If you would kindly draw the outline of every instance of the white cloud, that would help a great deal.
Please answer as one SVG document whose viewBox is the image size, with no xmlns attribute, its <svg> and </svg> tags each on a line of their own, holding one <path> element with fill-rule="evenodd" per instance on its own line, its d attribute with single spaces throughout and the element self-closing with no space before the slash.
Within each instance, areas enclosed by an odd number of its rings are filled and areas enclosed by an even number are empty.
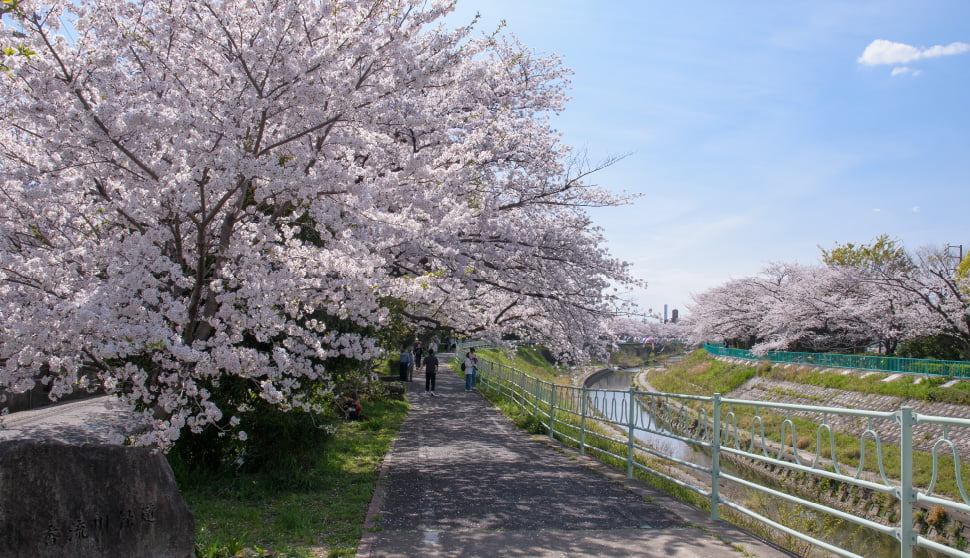
<svg viewBox="0 0 970 558">
<path fill-rule="evenodd" d="M 912 208 L 912 212 L 915 213 L 919 213 L 920 211 L 920 206 L 915 206 Z"/>
<path fill-rule="evenodd" d="M 861 57 L 857 59 L 858 62 L 867 65 L 892 64 L 903 64 L 920 58 L 920 51 L 915 47 L 900 43 L 879 39 L 872 42 L 867 46 Z"/>
<path fill-rule="evenodd" d="M 929 58 L 941 56 L 954 55 L 965 53 L 970 51 L 970 44 L 958 42 L 954 42 L 947 46 L 937 45 L 924 50 L 922 54 L 922 58 Z"/>
<path fill-rule="evenodd" d="M 901 66 L 893 69 L 891 73 L 892 76 L 902 75 L 906 74 L 910 74 L 915 77 L 920 75 L 922 73 L 921 70 L 914 70 L 910 68 L 905 66 Z"/>
<path fill-rule="evenodd" d="M 881 39 L 871 41 L 857 61 L 859 63 L 870 66 L 881 65 L 899 65 L 923 59 L 960 54 L 970 52 L 970 43 L 955 42 L 948 45 L 937 45 L 922 49 L 910 45 Z M 892 76 L 909 73 L 917 76 L 919 71 L 914 71 L 904 66 L 893 69 Z"/>
</svg>

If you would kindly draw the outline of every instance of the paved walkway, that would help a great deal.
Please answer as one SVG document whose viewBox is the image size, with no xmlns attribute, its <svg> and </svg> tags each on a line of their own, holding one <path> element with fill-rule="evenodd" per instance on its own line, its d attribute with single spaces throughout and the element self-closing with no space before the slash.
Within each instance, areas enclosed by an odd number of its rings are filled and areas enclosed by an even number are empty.
<svg viewBox="0 0 970 558">
<path fill-rule="evenodd" d="M 519 431 L 477 393 L 465 392 L 463 381 L 445 365 L 438 375 L 437 397 L 424 394 L 424 375 L 416 373 L 407 397 L 412 408 L 384 463 L 358 552 L 358 558 L 487 556 L 556 557 L 784 557 L 792 556 L 725 522 L 711 522 L 707 513 L 680 502 L 642 482 L 634 480 L 545 437 L 535 437 Z"/>
<path fill-rule="evenodd" d="M 131 415 L 119 404 L 114 396 L 95 396 L 88 398 L 65 402 L 54 403 L 41 407 L 0 416 L 0 440 L 7 440 L 24 438 L 43 439 L 53 439 L 72 444 L 93 444 L 120 443 L 121 439 L 111 433 L 116 431 L 125 432 L 131 429 Z"/>
</svg>

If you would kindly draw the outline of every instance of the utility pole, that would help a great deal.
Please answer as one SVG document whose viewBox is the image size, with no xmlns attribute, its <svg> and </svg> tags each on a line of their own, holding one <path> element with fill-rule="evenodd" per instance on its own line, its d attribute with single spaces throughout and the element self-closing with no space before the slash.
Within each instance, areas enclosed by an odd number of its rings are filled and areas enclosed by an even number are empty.
<svg viewBox="0 0 970 558">
<path fill-rule="evenodd" d="M 964 257 L 963 245 L 947 245 L 945 251 L 945 256 L 951 264 L 950 268 L 955 274 Z"/>
</svg>

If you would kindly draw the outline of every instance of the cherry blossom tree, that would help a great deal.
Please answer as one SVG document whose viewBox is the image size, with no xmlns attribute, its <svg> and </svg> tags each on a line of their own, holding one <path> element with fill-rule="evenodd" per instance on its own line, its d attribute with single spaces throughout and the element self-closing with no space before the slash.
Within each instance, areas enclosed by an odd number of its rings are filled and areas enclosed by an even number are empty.
<svg viewBox="0 0 970 558">
<path fill-rule="evenodd" d="M 770 264 L 756 277 L 734 280 L 696 296 L 689 315 L 688 325 L 695 340 L 725 342 L 763 354 L 772 350 L 808 352 L 863 351 L 880 340 L 885 300 L 874 286 L 862 280 L 855 268 L 835 268 L 789 264 Z"/>
<path fill-rule="evenodd" d="M 907 253 L 900 242 L 885 235 L 880 235 L 870 243 L 857 245 L 852 243 L 838 244 L 830 251 L 822 249 L 822 262 L 835 273 L 837 279 L 853 295 L 840 303 L 845 313 L 857 316 L 860 323 L 865 324 L 875 342 L 879 344 L 885 354 L 893 354 L 900 341 L 914 335 L 915 325 L 911 310 L 916 302 L 905 291 L 888 288 L 885 282 L 876 278 L 899 277 L 915 270 L 911 256 Z"/>
<path fill-rule="evenodd" d="M 922 337 L 942 336 L 959 346 L 965 359 L 970 357 L 970 280 L 955 267 L 941 249 L 923 248 L 913 255 L 906 252 L 898 242 L 883 235 L 867 245 L 843 244 L 823 253 L 824 266 L 802 266 L 794 264 L 771 264 L 759 276 L 734 280 L 695 296 L 686 324 L 694 341 L 725 342 L 761 353 L 773 350 L 821 352 L 840 351 L 861 352 L 878 345 L 887 354 L 892 354 L 901 342 Z"/>
<path fill-rule="evenodd" d="M 791 266 L 791 280 L 783 286 L 777 299 L 759 324 L 758 335 L 761 341 L 752 348 L 761 354 L 769 350 L 782 350 L 802 352 L 864 352 L 877 341 L 878 330 L 874 325 L 881 317 L 878 312 L 883 306 L 874 302 L 873 290 L 851 273 L 820 266 Z"/>
<path fill-rule="evenodd" d="M 211 392 L 232 381 L 280 408 L 315 409 L 333 386 L 334 361 L 366 362 L 382 354 L 375 337 L 396 307 L 416 327 L 444 327 L 490 339 L 513 332 L 545 342 L 575 359 L 586 355 L 617 302 L 606 287 L 633 283 L 626 265 L 611 257 L 583 209 L 624 203 L 625 199 L 588 183 L 591 166 L 560 143 L 547 118 L 563 108 L 568 74 L 556 57 L 540 56 L 502 33 L 478 35 L 472 25 L 450 30 L 440 20 L 454 4 L 419 0 L 82 0 L 7 3 L 0 42 L 24 46 L 2 60 L 0 154 L 0 387 L 23 390 L 44 381 L 55 398 L 93 381 L 141 411 L 152 426 L 136 443 L 166 447 L 185 429 L 239 429 L 242 406 L 222 408 Z"/>
<path fill-rule="evenodd" d="M 688 304 L 688 316 L 683 323 L 690 333 L 690 338 L 694 343 L 721 342 L 734 347 L 748 349 L 761 340 L 761 325 L 765 317 L 782 295 L 784 285 L 788 282 L 791 270 L 784 265 L 776 264 L 764 270 L 762 276 L 735 279 L 693 296 L 693 304 Z"/>
<path fill-rule="evenodd" d="M 914 332 L 911 336 L 943 336 L 956 343 L 965 359 L 970 360 L 970 280 L 951 264 L 943 248 L 922 247 L 911 257 L 912 265 L 900 270 L 877 269 L 870 280 L 883 289 L 909 301 L 907 307 L 906 318 L 912 326 Z"/>
<path fill-rule="evenodd" d="M 683 339 L 685 332 L 681 325 L 672 321 L 664 322 L 655 318 L 647 319 L 643 318 L 617 317 L 610 321 L 610 328 L 619 339 L 654 337 L 660 339 Z"/>
</svg>

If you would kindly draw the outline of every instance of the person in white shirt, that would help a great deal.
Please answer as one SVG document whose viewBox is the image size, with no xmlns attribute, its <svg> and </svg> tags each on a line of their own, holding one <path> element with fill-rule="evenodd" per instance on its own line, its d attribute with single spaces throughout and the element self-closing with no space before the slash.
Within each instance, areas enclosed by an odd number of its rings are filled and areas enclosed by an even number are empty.
<svg viewBox="0 0 970 558">
<path fill-rule="evenodd" d="M 473 347 L 466 354 L 464 362 L 465 384 L 465 391 L 472 391 L 475 387 L 477 383 L 477 357 Z"/>
</svg>

